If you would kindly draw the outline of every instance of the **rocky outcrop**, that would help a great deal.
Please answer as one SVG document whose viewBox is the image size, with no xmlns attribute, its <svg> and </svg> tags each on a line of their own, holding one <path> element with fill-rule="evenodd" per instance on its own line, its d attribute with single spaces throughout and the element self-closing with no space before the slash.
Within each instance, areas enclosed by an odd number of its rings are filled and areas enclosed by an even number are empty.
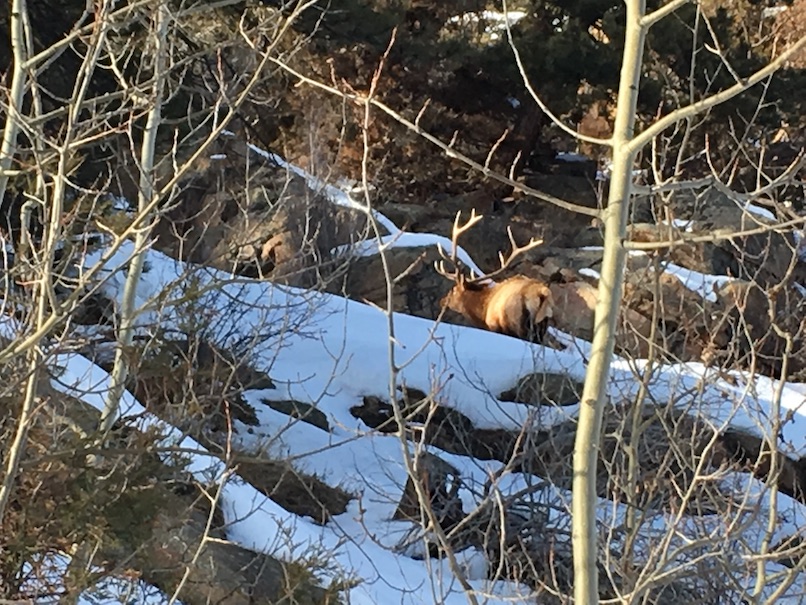
<svg viewBox="0 0 806 605">
<path fill-rule="evenodd" d="M 806 320 L 803 315 L 806 310 L 806 299 L 797 288 L 786 287 L 773 290 L 763 289 L 755 283 L 736 281 L 726 285 L 717 291 L 724 340 L 727 345 L 721 353 L 725 364 L 734 364 L 740 367 L 754 367 L 764 373 L 778 378 L 785 369 L 787 379 L 801 381 L 806 379 Z"/>
<path fill-rule="evenodd" d="M 158 436 L 153 427 L 141 431 L 132 423 L 116 426 L 107 437 L 107 446 L 101 451 L 94 445 L 100 412 L 84 402 L 53 389 L 45 375 L 38 386 L 42 411 L 33 424 L 23 462 L 26 470 L 19 477 L 3 522 L 0 547 L 5 553 L 24 553 L 10 561 L 41 560 L 41 553 L 55 552 L 70 553 L 72 560 L 50 587 L 64 586 L 63 599 L 70 600 L 105 576 L 141 579 L 188 604 L 256 605 L 289 602 L 311 605 L 338 603 L 338 589 L 330 590 L 320 585 L 309 569 L 239 545 L 227 539 L 225 517 L 220 509 L 211 507 L 213 489 L 190 476 L 173 456 L 156 454 L 154 439 Z M 351 496 L 336 488 L 320 492 L 318 480 L 293 471 L 288 462 L 276 462 L 261 469 L 257 489 L 265 489 L 275 480 L 281 493 L 272 495 L 292 508 L 296 496 L 301 514 L 328 506 L 338 515 Z M 27 595 L 15 591 L 14 575 L 6 575 L 0 587 L 0 596 L 17 601 Z M 89 599 L 105 597 L 90 591 Z M 3 412 L 17 411 L 16 404 Z"/>
<path fill-rule="evenodd" d="M 712 427 L 693 417 L 663 408 L 646 407 L 641 413 L 641 432 L 636 441 L 640 496 L 644 504 L 662 509 L 679 496 L 681 487 L 691 483 L 699 472 L 692 465 L 707 455 L 706 467 L 718 468 L 724 464 L 734 465 L 764 480 L 769 469 L 769 454 L 761 455 L 763 442 L 755 436 L 731 429 L 716 436 Z M 570 489 L 572 477 L 571 463 L 576 429 L 576 420 L 544 428 L 538 425 L 519 431 L 477 428 L 469 418 L 414 389 L 404 388 L 398 402 L 406 422 L 414 426 L 418 438 L 445 451 L 482 460 L 494 459 L 509 465 L 513 472 L 526 472 L 550 479 L 554 485 Z M 611 497 L 625 487 L 612 478 L 612 465 L 625 465 L 623 441 L 632 439 L 631 408 L 615 406 L 608 409 L 601 451 L 598 486 L 603 497 Z M 385 433 L 398 431 L 391 405 L 379 397 L 367 396 L 349 411 L 370 427 Z M 806 467 L 803 460 L 795 460 L 778 453 L 778 467 L 781 471 L 778 489 L 806 504 Z M 718 507 L 725 503 L 712 490 L 705 489 L 701 498 L 687 500 L 706 505 L 688 514 L 708 514 L 709 507 Z M 438 483 L 444 484 L 451 473 L 440 471 Z M 620 500 L 627 501 L 632 495 L 621 492 Z M 443 495 L 456 492 L 447 485 Z M 554 406 L 547 398 L 541 405 Z M 420 405 L 428 400 L 429 406 Z"/>
<path fill-rule="evenodd" d="M 806 281 L 806 269 L 797 264 L 797 243 L 791 231 L 782 231 L 774 228 L 775 221 L 760 212 L 766 208 L 758 201 L 752 209 L 744 199 L 734 199 L 713 187 L 697 193 L 681 193 L 671 199 L 668 205 L 661 207 L 659 202 L 648 200 L 643 203 L 653 207 L 652 214 L 689 222 L 684 231 L 670 225 L 636 224 L 630 228 L 630 240 L 646 242 L 662 242 L 683 237 L 703 236 L 711 239 L 701 242 L 679 243 L 671 247 L 660 248 L 658 252 L 664 259 L 692 270 L 708 274 L 723 275 L 754 282 L 766 288 L 794 279 L 802 282 Z M 762 232 L 734 237 L 732 234 L 756 230 Z"/>
<path fill-rule="evenodd" d="M 240 138 L 221 137 L 210 157 L 198 163 L 193 172 L 181 183 L 181 192 L 161 215 L 154 229 L 157 248 L 174 257 L 251 277 L 261 277 L 301 287 L 316 287 L 344 270 L 345 260 L 338 252 L 343 246 L 356 242 L 369 232 L 365 213 L 334 204 L 320 192 L 311 190 L 305 180 L 248 148 Z"/>
<path fill-rule="evenodd" d="M 603 436 L 597 470 L 597 487 L 602 497 L 614 498 L 642 511 L 673 511 L 690 517 L 710 516 L 738 506 L 735 495 L 722 488 L 722 475 L 727 468 L 751 473 L 763 481 L 768 476 L 771 458 L 760 438 L 730 430 L 717 434 L 712 424 L 664 406 L 638 408 L 638 418 L 633 403 L 609 406 L 604 418 Z M 568 578 L 566 565 L 570 563 L 570 535 L 549 524 L 546 512 L 525 490 L 501 499 L 488 499 L 476 510 L 466 511 L 459 496 L 465 480 L 450 463 L 421 449 L 415 461 L 415 477 L 409 477 L 394 517 L 429 526 L 421 497 L 425 496 L 448 544 L 457 551 L 472 545 L 480 549 L 497 573 L 538 587 L 546 577 Z M 575 419 L 545 427 L 537 423 L 515 430 L 477 428 L 468 417 L 439 401 L 439 397 L 401 386 L 397 403 L 406 425 L 399 427 L 391 404 L 379 397 L 367 396 L 349 411 L 370 427 L 383 433 L 403 433 L 443 451 L 482 460 L 493 459 L 505 464 L 508 472 L 532 473 L 561 488 L 570 489 L 573 475 L 571 466 L 576 430 Z M 777 454 L 778 490 L 806 503 L 804 462 Z M 408 543 L 400 546 L 409 549 L 429 541 L 413 531 Z M 798 537 L 789 535 L 772 549 L 786 552 Z M 442 556 L 444 543 L 431 541 L 427 547 L 431 556 Z M 540 376 L 522 378 L 512 392 L 530 384 L 544 382 Z M 546 396 L 536 395 L 535 405 L 555 406 Z M 548 551 L 539 548 L 545 539 L 552 545 Z M 627 457 L 625 443 L 631 444 L 632 457 Z M 508 566 L 502 571 L 497 565 L 505 560 Z"/>
<path fill-rule="evenodd" d="M 555 311 L 553 317 L 554 326 L 558 329 L 588 341 L 593 340 L 595 307 L 598 300 L 598 287 L 586 281 L 579 280 L 565 283 L 551 283 L 550 288 L 554 297 Z M 648 356 L 653 332 L 650 320 L 634 310 L 625 306 L 621 310 L 616 333 L 616 352 L 644 359 Z"/>
<path fill-rule="evenodd" d="M 534 405 L 542 405 L 551 404 L 560 406 L 577 404 L 581 397 L 583 384 L 572 379 L 568 375 L 544 372 L 538 372 L 521 377 L 515 387 L 501 393 L 498 397 L 501 401 L 510 401 Z"/>
<path fill-rule="evenodd" d="M 452 284 L 434 270 L 433 263 L 440 258 L 436 248 L 432 246 L 427 248 L 393 248 L 385 253 L 390 275 L 394 281 L 392 305 L 394 311 L 430 319 L 435 319 L 440 316 L 440 300 L 448 291 Z M 337 280 L 333 280 L 327 287 L 328 291 L 383 308 L 387 306 L 386 279 L 380 255 L 373 255 L 354 258 L 349 262 L 343 275 Z M 451 315 L 452 320 L 460 321 L 458 316 Z"/>
</svg>

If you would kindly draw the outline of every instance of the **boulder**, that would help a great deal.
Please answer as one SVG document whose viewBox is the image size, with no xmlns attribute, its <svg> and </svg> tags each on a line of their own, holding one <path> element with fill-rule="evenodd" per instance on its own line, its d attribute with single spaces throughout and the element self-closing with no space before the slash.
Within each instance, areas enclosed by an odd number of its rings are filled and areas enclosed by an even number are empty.
<svg viewBox="0 0 806 605">
<path fill-rule="evenodd" d="M 368 222 L 365 214 L 354 209 L 333 204 L 320 192 L 311 190 L 305 180 L 249 149 L 241 139 L 222 137 L 210 157 L 200 160 L 181 184 L 181 192 L 161 214 L 154 228 L 157 248 L 176 258 L 252 277 L 263 277 L 300 287 L 312 287 L 343 269 L 344 260 L 336 251 L 368 234 Z"/>
<path fill-rule="evenodd" d="M 451 282 L 434 271 L 433 263 L 440 258 L 435 246 L 411 248 L 391 248 L 385 254 L 391 276 L 394 281 L 392 306 L 394 311 L 435 320 L 440 314 L 440 300 L 452 286 Z M 327 291 L 386 309 L 387 303 L 386 279 L 380 255 L 356 257 L 349 262 L 343 275 L 327 285 Z"/>
<path fill-rule="evenodd" d="M 581 396 L 583 384 L 573 379 L 569 375 L 547 372 L 537 372 L 520 377 L 515 387 L 503 392 L 498 396 L 498 400 L 516 402 L 533 405 L 552 404 L 562 406 L 578 404 Z"/>
<path fill-rule="evenodd" d="M 703 361 L 715 350 L 722 348 L 727 342 L 723 326 L 719 320 L 719 306 L 686 287 L 676 276 L 651 268 L 626 273 L 624 304 L 646 318 L 656 318 L 656 330 L 655 341 L 658 345 L 658 352 L 673 361 Z"/>
<path fill-rule="evenodd" d="M 766 290 L 751 282 L 735 281 L 726 285 L 717 291 L 720 318 L 725 327 L 727 341 L 732 347 L 724 351 L 726 362 L 734 363 L 742 367 L 752 367 L 777 378 L 784 368 L 783 362 L 787 351 L 787 341 L 792 339 L 786 366 L 788 378 L 802 380 L 806 377 L 806 348 L 804 311 L 806 311 L 806 299 L 797 289 L 784 287 L 776 290 Z"/>
<path fill-rule="evenodd" d="M 629 237 L 634 241 L 668 241 L 671 236 L 691 235 L 714 236 L 712 241 L 684 243 L 659 250 L 663 258 L 677 264 L 702 273 L 728 276 L 755 282 L 764 287 L 774 286 L 795 276 L 802 282 L 806 276 L 806 269 L 796 264 L 797 243 L 791 231 L 784 232 L 773 229 L 776 221 L 748 208 L 746 201 L 734 199 L 715 188 L 708 188 L 696 194 L 685 192 L 678 193 L 664 209 L 663 215 L 690 221 L 689 231 L 683 235 L 674 226 L 643 224 L 632 226 Z M 766 227 L 770 228 L 760 233 L 738 237 L 729 237 L 734 233 Z M 655 214 L 659 213 L 656 201 Z"/>
<path fill-rule="evenodd" d="M 555 328 L 587 341 L 593 341 L 595 307 L 598 300 L 598 287 L 586 281 L 581 280 L 564 283 L 551 283 L 549 287 L 553 293 L 555 307 L 553 321 Z M 621 309 L 616 336 L 616 351 L 621 354 L 645 359 L 649 352 L 649 339 L 652 334 L 651 322 L 640 313 L 626 306 Z"/>
</svg>

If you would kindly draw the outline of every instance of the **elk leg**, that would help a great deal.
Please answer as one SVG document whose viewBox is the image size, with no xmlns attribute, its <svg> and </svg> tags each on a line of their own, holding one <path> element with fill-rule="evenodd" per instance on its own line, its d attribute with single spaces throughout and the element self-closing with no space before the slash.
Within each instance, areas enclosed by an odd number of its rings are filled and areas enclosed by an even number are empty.
<svg viewBox="0 0 806 605">
<path fill-rule="evenodd" d="M 536 338 L 533 342 L 541 343 L 545 343 L 548 327 L 549 318 L 544 318 L 543 320 L 534 325 L 535 337 Z"/>
</svg>

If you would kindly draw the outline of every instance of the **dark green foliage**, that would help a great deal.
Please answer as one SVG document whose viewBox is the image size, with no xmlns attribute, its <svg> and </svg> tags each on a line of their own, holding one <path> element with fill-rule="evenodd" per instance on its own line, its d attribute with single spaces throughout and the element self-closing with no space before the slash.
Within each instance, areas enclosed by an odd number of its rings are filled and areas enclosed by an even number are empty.
<svg viewBox="0 0 806 605">
<path fill-rule="evenodd" d="M 98 546 L 103 554 L 96 562 L 110 569 L 124 560 L 152 538 L 153 519 L 166 507 L 168 493 L 166 486 L 174 483 L 182 474 L 180 468 L 168 466 L 148 451 L 159 436 L 126 429 L 115 431 L 113 448 L 102 458 L 90 458 L 95 446 L 91 437 L 79 438 L 66 427 L 57 432 L 43 420 L 30 433 L 28 451 L 10 503 L 0 528 L 0 573 L 4 579 L 0 595 L 10 598 L 24 597 L 24 583 L 29 574 L 37 575 L 39 566 L 48 554 L 71 552 L 78 545 Z M 81 415 L 83 404 L 66 400 L 65 404 L 73 407 L 72 413 Z M 40 591 L 44 583 L 37 581 Z"/>
<path fill-rule="evenodd" d="M 398 87 L 417 97 L 428 98 L 465 118 L 481 113 L 504 123 L 517 121 L 524 110 L 511 107 L 509 99 L 515 97 L 527 107 L 533 105 L 523 86 L 503 30 L 492 36 L 484 30 L 496 22 L 483 16 L 480 10 L 501 10 L 501 3 L 459 2 L 376 2 L 344 0 L 332 3 L 317 32 L 313 32 L 313 14 L 307 24 L 321 54 L 330 55 L 339 48 L 362 48 L 362 60 L 352 81 L 367 81 L 387 46 L 394 26 L 399 30 L 387 64 Z M 735 84 L 735 78 L 724 62 L 743 77 L 763 66 L 770 58 L 771 41 L 763 42 L 773 23 L 762 19 L 763 6 L 748 1 L 724 7 L 703 3 L 700 15 L 694 4 L 684 6 L 652 28 L 647 40 L 646 65 L 639 101 L 639 124 L 646 123 L 679 107 Z M 546 103 L 573 126 L 595 100 L 614 100 L 621 60 L 625 13 L 623 3 L 610 0 L 579 0 L 568 2 L 534 0 L 508 3 L 508 9 L 527 12 L 511 29 L 528 75 Z M 713 149 L 722 141 L 735 148 L 735 138 L 777 130 L 783 118 L 791 123 L 799 119 L 799 95 L 791 93 L 803 77 L 792 71 L 775 81 L 764 100 L 768 105 L 757 113 L 763 90 L 760 86 L 711 112 L 690 144 L 702 148 L 706 131 Z M 463 25 L 448 21 L 452 16 L 476 11 L 478 20 Z M 745 132 L 746 124 L 755 119 L 755 131 Z M 704 46 L 721 49 L 725 60 Z M 649 11 L 663 3 L 649 2 Z M 712 40 L 711 29 L 719 42 Z"/>
</svg>

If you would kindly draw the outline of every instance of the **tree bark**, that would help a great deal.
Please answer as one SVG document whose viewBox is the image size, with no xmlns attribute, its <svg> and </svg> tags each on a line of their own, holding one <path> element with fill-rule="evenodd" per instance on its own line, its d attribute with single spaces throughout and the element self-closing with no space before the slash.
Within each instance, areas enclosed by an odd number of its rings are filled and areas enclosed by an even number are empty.
<svg viewBox="0 0 806 605">
<path fill-rule="evenodd" d="M 20 114 L 22 107 L 27 80 L 25 70 L 25 63 L 27 58 L 24 29 L 24 14 L 27 9 L 25 0 L 13 0 L 11 7 L 10 22 L 10 33 L 13 56 L 13 69 L 11 75 L 11 86 L 9 92 L 8 107 L 2 141 L 0 145 L 0 203 L 3 201 L 9 180 L 8 172 L 12 165 L 17 146 L 17 139 L 21 126 Z"/>
<path fill-rule="evenodd" d="M 115 354 L 114 366 L 111 373 L 111 383 L 101 420 L 101 439 L 110 430 L 117 417 L 119 405 L 125 386 L 129 371 L 127 353 L 132 344 L 137 314 L 135 306 L 137 288 L 143 271 L 146 249 L 150 235 L 150 228 L 143 227 L 137 231 L 134 240 L 134 252 L 129 264 L 122 297 L 120 312 L 120 325 Z M 155 191 L 154 181 L 155 177 L 154 160 L 158 131 L 161 121 L 161 109 L 167 75 L 169 9 L 163 0 L 157 8 L 154 20 L 155 50 L 154 68 L 155 80 L 151 102 L 153 106 L 149 109 L 141 150 L 138 204 L 138 214 L 147 216 Z"/>
<path fill-rule="evenodd" d="M 607 389 L 611 362 L 614 351 L 616 328 L 622 296 L 626 253 L 624 246 L 632 185 L 632 172 L 636 151 L 628 146 L 633 136 L 646 30 L 641 21 L 645 13 L 645 0 L 628 0 L 625 37 L 614 131 L 611 143 L 613 152 L 611 182 L 604 222 L 605 232 L 603 258 L 596 309 L 593 342 L 582 395 L 573 461 L 572 527 L 574 568 L 574 593 L 576 605 L 595 605 L 599 599 L 597 559 L 597 542 L 596 515 L 597 505 L 596 472 L 603 412 L 607 399 Z"/>
</svg>

